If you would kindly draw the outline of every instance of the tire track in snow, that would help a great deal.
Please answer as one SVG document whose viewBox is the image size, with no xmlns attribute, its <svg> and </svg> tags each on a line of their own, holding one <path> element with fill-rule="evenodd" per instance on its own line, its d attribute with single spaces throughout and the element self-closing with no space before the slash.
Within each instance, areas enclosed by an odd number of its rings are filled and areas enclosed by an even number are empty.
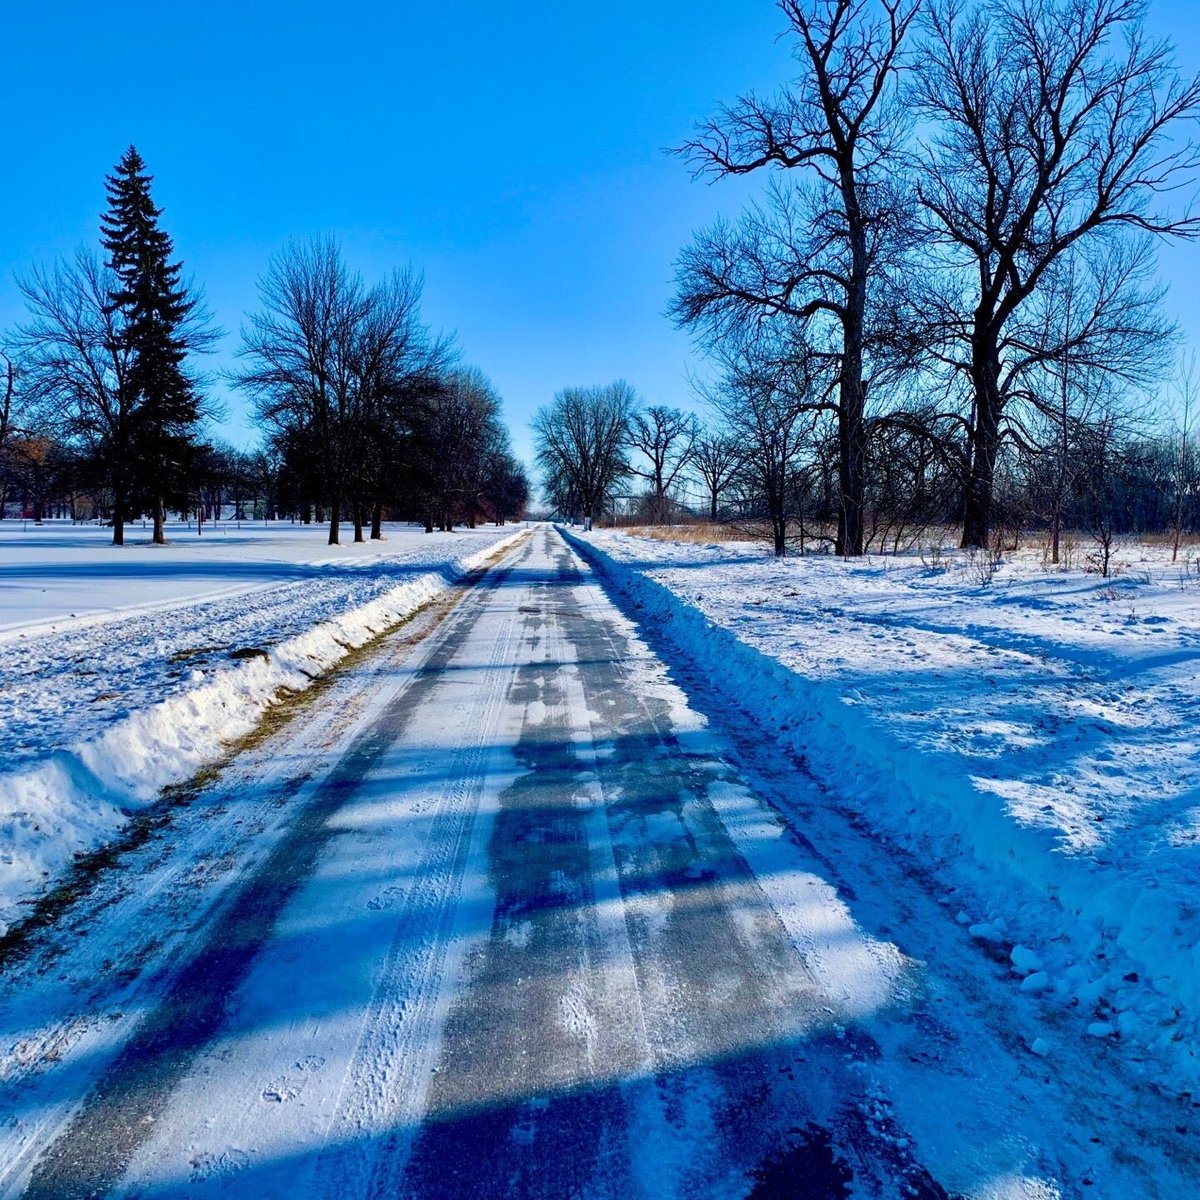
<svg viewBox="0 0 1200 1200">
<path fill-rule="evenodd" d="M 430 610 L 406 628 L 396 647 L 358 670 L 335 677 L 323 699 L 333 717 L 319 709 L 305 708 L 262 744 L 236 759 L 213 787 L 179 811 L 145 845 L 122 860 L 119 870 L 105 871 L 5 975 L 0 1010 L 0 1112 L 11 1114 L 0 1126 L 0 1195 L 9 1196 L 26 1181 L 30 1158 L 67 1124 L 90 1085 L 115 1058 L 138 1015 L 153 1008 L 183 962 L 187 940 L 212 922 L 214 912 L 253 870 L 312 796 L 328 768 L 352 742 L 354 732 L 390 699 L 397 687 L 386 678 L 437 623 L 437 610 Z"/>
<path fill-rule="evenodd" d="M 500 669 L 510 656 L 516 620 L 512 617 L 494 644 L 486 669 L 486 688 L 476 698 L 473 740 L 455 751 L 446 773 L 451 781 L 439 800 L 426 853 L 402 905 L 392 945 L 361 1028 L 358 1042 L 326 1140 L 329 1147 L 318 1160 L 312 1195 L 393 1196 L 393 1182 L 402 1175 L 411 1139 L 422 1110 L 426 1085 L 438 1051 L 440 1028 L 447 1002 L 443 997 L 460 973 L 469 937 L 461 905 L 479 906 L 481 897 L 462 898 L 459 891 L 470 860 L 478 858 L 488 814 L 477 811 L 488 775 L 499 768 L 495 734 L 502 703 L 512 676 Z M 500 570 L 476 603 L 458 614 L 456 636 L 449 638 L 428 669 L 446 665 L 467 638 L 479 610 L 510 573 Z"/>
</svg>

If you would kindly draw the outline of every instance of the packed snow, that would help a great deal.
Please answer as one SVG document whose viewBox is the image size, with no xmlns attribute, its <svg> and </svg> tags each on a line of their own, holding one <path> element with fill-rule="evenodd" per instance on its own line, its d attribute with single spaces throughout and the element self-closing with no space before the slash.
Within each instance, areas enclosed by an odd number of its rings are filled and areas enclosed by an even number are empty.
<svg viewBox="0 0 1200 1200">
<path fill-rule="evenodd" d="M 96 526 L 0 524 L 0 930 L 20 917 L 22 903 L 44 890 L 76 856 L 105 844 L 135 811 L 222 754 L 229 741 L 248 732 L 282 690 L 301 690 L 355 647 L 431 600 L 522 530 L 511 527 L 426 535 L 413 526 L 388 527 L 385 541 L 328 547 L 324 529 L 271 523 L 196 534 L 181 527 L 169 530 L 170 545 L 153 546 L 133 535 L 123 549 L 108 545 L 110 532 Z"/>
<path fill-rule="evenodd" d="M 1121 546 L 1111 577 L 1045 566 L 1036 548 L 1010 556 L 993 572 L 960 552 L 842 561 L 825 555 L 776 559 L 755 543 L 691 544 L 598 531 L 576 540 L 649 621 L 709 672 L 710 677 L 829 781 L 830 793 L 878 836 L 914 852 L 983 953 L 1007 962 L 1015 987 L 1040 1003 L 1045 1025 L 1028 1049 L 1051 1060 L 1062 1037 L 1102 1038 L 1129 1063 L 1156 1076 L 1166 1069 L 1181 1087 L 1200 1082 L 1200 908 L 1194 893 L 1200 870 L 1200 579 L 1193 551 L 1172 565 L 1168 548 Z"/>
</svg>

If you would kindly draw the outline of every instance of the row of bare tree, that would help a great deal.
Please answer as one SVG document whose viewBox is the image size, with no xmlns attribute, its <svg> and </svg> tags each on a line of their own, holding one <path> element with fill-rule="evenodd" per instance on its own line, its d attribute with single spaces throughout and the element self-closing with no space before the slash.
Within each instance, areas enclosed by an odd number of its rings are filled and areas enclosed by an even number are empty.
<svg viewBox="0 0 1200 1200">
<path fill-rule="evenodd" d="M 780 359 L 767 370 L 755 355 L 732 361 L 706 397 L 716 422 L 705 426 L 695 415 L 662 405 L 643 406 L 628 384 L 566 389 L 535 415 L 534 430 L 539 464 L 551 506 L 568 517 L 627 516 L 643 523 L 671 523 L 698 514 L 735 525 L 751 536 L 767 535 L 780 556 L 791 546 L 833 548 L 840 504 L 839 445 L 834 431 L 808 403 L 805 382 L 778 377 L 797 365 Z M 1177 422 L 1152 437 L 1138 431 L 1135 413 L 1100 406 L 1078 415 L 1069 396 L 1054 425 L 1047 416 L 1037 428 L 1041 448 L 1032 454 L 1018 449 L 1002 458 L 993 484 L 995 513 L 991 549 L 1011 548 L 1026 530 L 1045 531 L 1048 561 L 1059 563 L 1062 534 L 1083 531 L 1107 546 L 1118 533 L 1174 533 L 1176 554 L 1182 534 L 1195 533 L 1200 519 L 1200 451 L 1194 426 L 1198 377 L 1192 368 L 1176 381 Z M 943 452 L 936 420 L 890 415 L 867 418 L 862 540 L 867 551 L 897 551 L 940 541 L 962 509 L 962 478 Z"/>
<path fill-rule="evenodd" d="M 1154 259 L 1154 239 L 1195 237 L 1200 217 L 1176 196 L 1194 181 L 1200 157 L 1185 132 L 1200 110 L 1200 81 L 1177 73 L 1169 46 L 1148 37 L 1143 0 L 781 0 L 798 66 L 794 83 L 771 96 L 747 95 L 719 112 L 681 151 L 707 179 L 771 170 L 769 191 L 735 221 L 723 221 L 698 234 L 679 260 L 673 317 L 717 357 L 721 378 L 710 390 L 731 443 L 755 449 L 763 502 L 781 520 L 787 461 L 800 457 L 821 492 L 833 446 L 837 551 L 862 554 L 872 532 L 870 502 L 890 492 L 894 507 L 949 487 L 964 546 L 988 546 L 1004 511 L 1006 482 L 1014 473 L 1055 477 L 1054 514 L 1072 489 L 1070 459 L 1096 460 L 1096 442 L 1116 444 L 1137 398 L 1152 391 L 1173 357 L 1173 325 L 1162 315 Z"/>
<path fill-rule="evenodd" d="M 488 517 L 499 522 L 523 513 L 529 491 L 523 468 L 512 454 L 498 395 L 480 371 L 462 365 L 449 338 L 432 336 L 420 317 L 421 279 L 412 270 L 400 271 L 371 287 L 346 267 L 336 243 L 329 238 L 291 244 L 274 259 L 260 283 L 260 307 L 244 331 L 241 367 L 233 381 L 251 396 L 269 445 L 280 461 L 283 498 L 307 512 L 313 501 L 328 513 L 330 544 L 338 542 L 340 521 L 350 518 L 358 542 L 369 524 L 371 538 L 379 538 L 385 509 L 422 519 L 428 531 Z"/>
<path fill-rule="evenodd" d="M 532 423 L 537 458 L 547 499 L 555 510 L 567 516 L 595 519 L 610 507 L 619 489 L 640 486 L 644 491 L 640 504 L 643 517 L 652 522 L 665 522 L 679 511 L 679 493 L 694 467 L 705 461 L 711 439 L 705 438 L 695 415 L 663 405 L 643 406 L 635 391 L 624 380 L 600 387 L 564 389 L 536 413 Z"/>
<path fill-rule="evenodd" d="M 260 283 L 260 307 L 245 327 L 239 365 L 227 378 L 251 397 L 264 439 L 263 450 L 249 456 L 195 440 L 175 476 L 179 485 L 168 498 L 175 511 L 219 515 L 228 502 L 235 512 L 328 519 L 330 544 L 339 542 L 342 521 L 352 521 L 355 540 L 380 536 L 384 514 L 444 528 L 485 518 L 500 522 L 523 513 L 529 492 L 524 470 L 511 451 L 499 397 L 481 372 L 462 364 L 450 338 L 432 336 L 420 317 L 421 279 L 413 270 L 399 271 L 371 288 L 347 268 L 334 240 L 318 239 L 290 244 L 273 260 Z M 11 352 L 0 359 L 0 517 L 10 499 L 35 518 L 63 509 L 73 516 L 109 515 L 119 543 L 123 521 L 147 509 L 152 498 L 141 489 L 136 394 L 129 382 L 129 354 L 114 328 L 114 273 L 95 256 L 81 251 L 73 261 L 33 274 L 22 284 L 31 317 L 9 340 Z M 208 349 L 215 334 L 198 325 L 193 350 Z"/>
</svg>

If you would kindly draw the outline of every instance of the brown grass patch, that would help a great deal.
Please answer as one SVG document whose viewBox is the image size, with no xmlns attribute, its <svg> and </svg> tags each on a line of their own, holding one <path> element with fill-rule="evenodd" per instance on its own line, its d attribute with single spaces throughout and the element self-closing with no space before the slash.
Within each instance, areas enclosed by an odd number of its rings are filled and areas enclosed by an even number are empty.
<svg viewBox="0 0 1200 1200">
<path fill-rule="evenodd" d="M 186 662 L 196 658 L 206 657 L 223 652 L 224 648 L 219 646 L 207 646 L 180 650 L 171 654 L 166 661 L 173 664 Z"/>
<path fill-rule="evenodd" d="M 1161 546 L 1169 548 L 1174 545 L 1174 533 L 1140 534 L 1136 538 L 1130 537 L 1129 541 L 1156 547 Z M 1195 548 L 1200 545 L 1200 534 L 1182 534 L 1179 543 L 1181 552 L 1184 548 Z"/>
<path fill-rule="evenodd" d="M 703 522 L 683 525 L 657 526 L 637 526 L 621 527 L 618 531 L 629 535 L 669 542 L 678 542 L 690 544 L 709 544 L 751 539 L 755 536 L 745 529 L 718 523 Z"/>
</svg>

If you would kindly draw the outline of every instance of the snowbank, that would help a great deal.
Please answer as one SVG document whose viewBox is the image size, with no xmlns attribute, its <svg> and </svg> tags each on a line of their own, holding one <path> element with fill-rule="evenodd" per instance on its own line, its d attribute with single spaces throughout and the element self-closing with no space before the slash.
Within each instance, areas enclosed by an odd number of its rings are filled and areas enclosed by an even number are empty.
<svg viewBox="0 0 1200 1200">
<path fill-rule="evenodd" d="M 44 733 L 41 753 L 10 756 L 9 769 L 0 774 L 0 932 L 21 917 L 21 904 L 43 891 L 75 857 L 109 842 L 133 813 L 155 800 L 165 786 L 185 780 L 221 755 L 227 743 L 249 732 L 282 690 L 301 691 L 357 647 L 443 593 L 461 577 L 522 534 L 516 533 L 465 535 L 419 556 L 418 568 L 406 559 L 407 575 L 372 598 L 329 617 L 328 606 L 364 587 L 364 579 L 345 580 L 315 595 L 300 588 L 290 597 L 289 624 L 300 631 L 270 645 L 276 625 L 258 630 L 269 649 L 235 644 L 228 649 L 247 649 L 250 656 L 232 662 L 224 653 L 219 663 L 198 656 L 203 665 L 171 672 L 170 693 L 165 699 L 112 716 L 91 736 L 54 746 L 69 726 L 60 720 L 55 729 Z M 106 624 L 89 673 L 93 689 L 106 686 L 104 644 L 124 643 L 166 691 L 166 668 L 171 661 L 162 644 L 129 619 Z M 207 626 L 208 642 L 224 633 L 210 605 L 196 605 L 193 617 Z M 164 609 L 157 617 L 158 625 L 190 625 L 179 613 Z M 50 654 L 78 630 L 60 637 L 48 636 Z M 153 681 L 141 680 L 137 696 L 154 689 Z M 20 649 L 36 657 L 37 640 Z M 4 666 L 17 668 L 15 653 Z M 86 634 L 95 642 L 99 635 L 94 629 Z"/>
<path fill-rule="evenodd" d="M 1183 1083 L 1200 1081 L 1200 908 L 1194 893 L 1200 874 L 1200 700 L 1200 584 L 1185 570 L 1147 567 L 1116 581 L 1029 569 L 988 589 L 967 574 L 934 573 L 915 561 L 898 570 L 826 559 L 770 561 L 756 547 L 678 545 L 605 532 L 585 539 L 564 532 L 653 628 L 702 669 L 717 689 L 745 709 L 828 782 L 831 799 L 931 867 L 960 920 L 994 957 L 1010 961 L 1013 983 L 1043 1003 L 1050 1045 L 1057 1030 L 1109 1039 L 1132 1063 L 1168 1062 Z"/>
</svg>

